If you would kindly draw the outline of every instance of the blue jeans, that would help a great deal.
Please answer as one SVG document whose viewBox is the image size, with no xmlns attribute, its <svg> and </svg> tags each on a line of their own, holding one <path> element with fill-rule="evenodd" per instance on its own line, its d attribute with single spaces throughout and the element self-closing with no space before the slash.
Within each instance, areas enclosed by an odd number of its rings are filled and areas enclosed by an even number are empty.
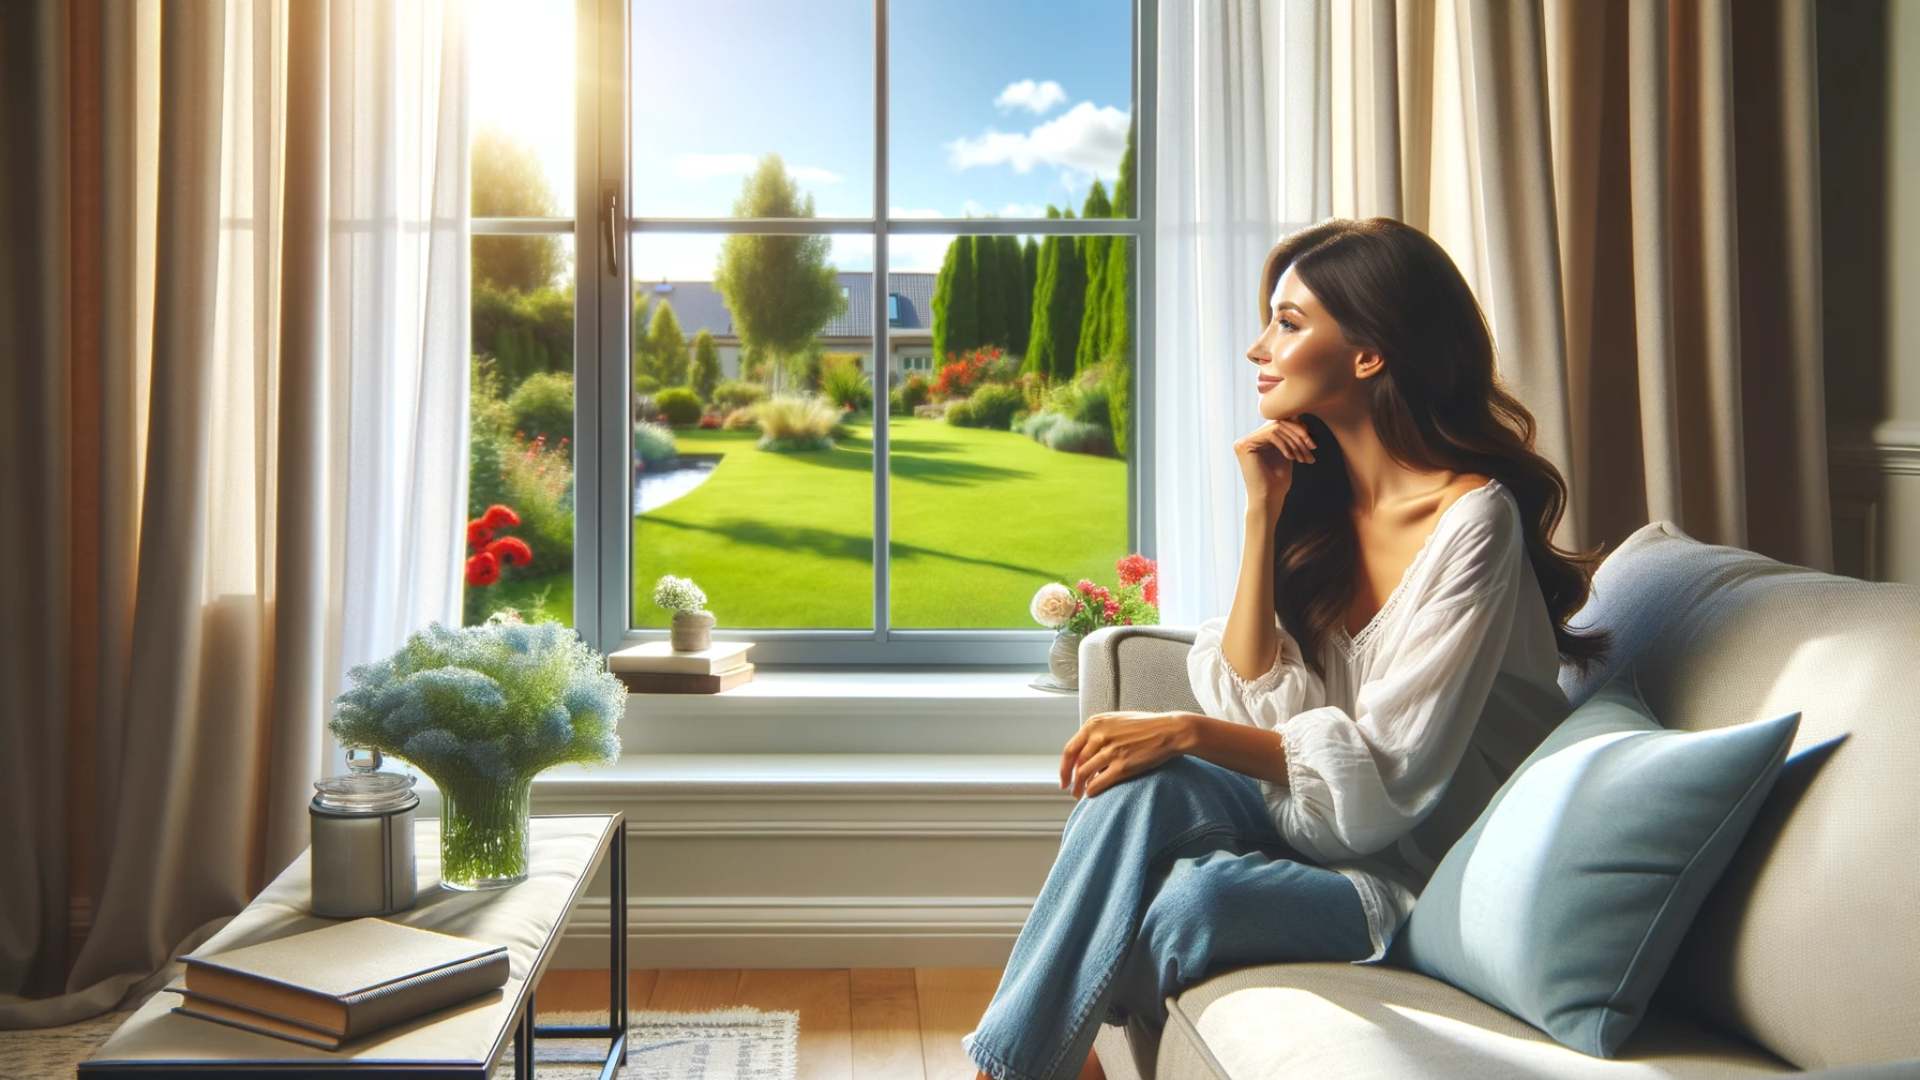
<svg viewBox="0 0 1920 1080">
<path fill-rule="evenodd" d="M 1184 755 L 1077 803 L 1067 822 L 1059 855 L 1016 943 L 996 994 L 963 1047 L 976 1066 L 998 1080 L 1052 1080 L 1077 1076 L 1103 1020 L 1120 1024 L 1131 1014 L 1157 1032 L 1166 1020 L 1165 999 L 1224 969 L 1274 962 L 1364 960 L 1373 950 L 1358 893 L 1344 876 L 1307 862 L 1288 847 L 1272 822 L 1255 779 Z"/>
</svg>

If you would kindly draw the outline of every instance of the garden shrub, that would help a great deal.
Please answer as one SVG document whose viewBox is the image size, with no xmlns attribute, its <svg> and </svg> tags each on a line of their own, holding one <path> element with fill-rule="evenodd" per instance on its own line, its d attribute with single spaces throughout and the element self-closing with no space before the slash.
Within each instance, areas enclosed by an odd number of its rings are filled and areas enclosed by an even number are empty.
<svg viewBox="0 0 1920 1080">
<path fill-rule="evenodd" d="M 649 465 L 669 460 L 677 455 L 674 433 L 670 427 L 652 422 L 643 421 L 634 425 L 633 440 L 636 454 L 642 462 Z"/>
<path fill-rule="evenodd" d="M 812 394 L 774 395 L 753 407 L 762 433 L 759 448 L 784 452 L 833 448 L 832 433 L 840 421 L 840 409 L 824 397 Z"/>
<path fill-rule="evenodd" d="M 822 363 L 822 393 L 831 401 L 844 407 L 849 406 L 856 410 L 871 410 L 873 403 L 873 386 L 865 374 L 859 370 L 855 356 L 848 354 L 829 354 Z"/>
<path fill-rule="evenodd" d="M 517 437 L 502 457 L 502 478 L 506 497 L 502 501 L 518 513 L 522 523 L 518 534 L 528 542 L 533 557 L 520 576 L 532 578 L 567 571 L 572 565 L 574 530 L 574 478 L 568 439 L 562 438 L 556 444 L 543 435 L 528 440 Z"/>
<path fill-rule="evenodd" d="M 753 429 L 757 423 L 751 407 L 737 407 L 728 411 L 722 421 L 721 426 L 723 430 L 732 431 Z"/>
<path fill-rule="evenodd" d="M 698 395 L 691 389 L 683 386 L 664 389 L 655 395 L 655 403 L 660 413 L 665 414 L 670 424 L 676 428 L 697 425 L 704 408 Z"/>
<path fill-rule="evenodd" d="M 755 382 L 740 380 L 728 380 L 717 383 L 710 398 L 715 406 L 728 411 L 739 408 L 749 407 L 768 397 L 768 392 L 765 386 Z"/>
<path fill-rule="evenodd" d="M 929 381 L 924 375 L 913 374 L 906 379 L 898 391 L 905 411 L 911 412 L 929 400 L 931 389 Z"/>
<path fill-rule="evenodd" d="M 531 440 L 545 434 L 552 443 L 572 435 L 574 402 L 574 385 L 572 376 L 564 373 L 548 372 L 529 376 L 513 391 L 507 402 L 514 430 Z"/>
<path fill-rule="evenodd" d="M 1112 449 L 1110 433 L 1102 425 L 1080 421 L 1058 414 L 1039 414 L 1057 416 L 1056 420 L 1045 427 L 1043 436 L 1038 439 L 1051 449 L 1058 451 L 1102 455 L 1110 454 Z"/>
<path fill-rule="evenodd" d="M 652 396 L 660 390 L 660 381 L 650 374 L 639 374 L 634 377 L 634 389 L 637 394 Z"/>
<path fill-rule="evenodd" d="M 1009 430 L 1015 412 L 1025 408 L 1025 396 L 1020 387 L 1001 383 L 990 383 L 981 386 L 964 402 L 949 407 L 946 419 L 951 424 L 1000 430 Z"/>
</svg>

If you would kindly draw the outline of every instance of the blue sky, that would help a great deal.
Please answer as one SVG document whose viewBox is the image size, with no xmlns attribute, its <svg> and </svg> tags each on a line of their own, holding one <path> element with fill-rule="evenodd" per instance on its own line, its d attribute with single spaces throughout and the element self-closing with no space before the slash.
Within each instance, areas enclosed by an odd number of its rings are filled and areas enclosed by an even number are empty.
<svg viewBox="0 0 1920 1080">
<path fill-rule="evenodd" d="M 1047 203 L 1078 206 L 1096 174 L 1112 184 L 1131 107 L 1131 5 L 1129 0 L 893 0 L 891 208 L 897 217 L 1038 214 Z M 866 216 L 872 211 L 872 4 L 865 0 L 634 0 L 634 210 L 645 216 L 728 216 L 747 169 L 763 153 L 778 152 L 814 197 L 821 216 Z M 531 57 L 561 53 L 572 36 L 570 0 L 477 0 L 472 10 L 474 123 L 504 123 L 533 141 L 555 179 L 571 176 L 571 66 L 541 70 Z M 703 276 L 711 267 L 711 238 L 651 238 L 635 255 L 640 275 Z M 896 269 L 934 269 L 945 239 L 901 237 L 891 247 Z M 870 242 L 838 246 L 842 269 L 870 267 Z"/>
</svg>

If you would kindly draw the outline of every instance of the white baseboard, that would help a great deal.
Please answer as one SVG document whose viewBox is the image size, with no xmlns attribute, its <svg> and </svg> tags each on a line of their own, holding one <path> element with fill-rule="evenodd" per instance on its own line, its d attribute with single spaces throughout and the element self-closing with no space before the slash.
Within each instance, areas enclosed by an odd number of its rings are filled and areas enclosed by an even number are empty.
<svg viewBox="0 0 1920 1080">
<path fill-rule="evenodd" d="M 993 967 L 1003 965 L 1032 905 L 1021 898 L 932 897 L 803 897 L 780 900 L 763 897 L 703 897 L 699 898 L 631 898 L 628 907 L 629 966 L 635 968 L 712 968 Z M 608 949 L 608 904 L 605 898 L 584 900 L 569 923 L 554 963 L 559 967 L 593 969 L 606 965 Z"/>
</svg>

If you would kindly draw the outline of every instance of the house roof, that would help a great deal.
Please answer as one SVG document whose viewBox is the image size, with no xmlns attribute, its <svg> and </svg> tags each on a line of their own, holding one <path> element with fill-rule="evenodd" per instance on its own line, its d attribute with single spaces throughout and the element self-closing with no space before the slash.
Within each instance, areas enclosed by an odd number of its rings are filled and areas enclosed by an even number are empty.
<svg viewBox="0 0 1920 1080">
<path fill-rule="evenodd" d="M 705 328 L 717 338 L 738 338 L 731 312 L 711 281 L 671 280 L 637 285 L 647 298 L 648 319 L 656 303 L 663 299 L 671 303 L 684 333 L 690 338 Z M 900 297 L 896 318 L 890 327 L 908 337 L 921 337 L 932 329 L 931 305 L 937 274 L 921 272 L 896 272 L 889 275 L 892 292 Z M 845 313 L 830 322 L 821 332 L 823 338 L 872 339 L 872 272 L 842 272 L 837 275 L 842 287 L 847 290 L 848 304 Z"/>
</svg>

